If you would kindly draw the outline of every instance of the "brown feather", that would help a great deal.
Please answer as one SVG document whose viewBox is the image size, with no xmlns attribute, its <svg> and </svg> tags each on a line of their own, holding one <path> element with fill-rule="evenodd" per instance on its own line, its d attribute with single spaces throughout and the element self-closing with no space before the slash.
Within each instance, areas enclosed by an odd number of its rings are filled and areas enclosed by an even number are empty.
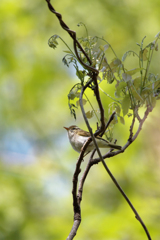
<svg viewBox="0 0 160 240">
<path fill-rule="evenodd" d="M 78 133 L 80 136 L 90 137 L 91 136 L 89 132 L 83 130 L 82 132 L 81 129 L 80 129 Z"/>
</svg>

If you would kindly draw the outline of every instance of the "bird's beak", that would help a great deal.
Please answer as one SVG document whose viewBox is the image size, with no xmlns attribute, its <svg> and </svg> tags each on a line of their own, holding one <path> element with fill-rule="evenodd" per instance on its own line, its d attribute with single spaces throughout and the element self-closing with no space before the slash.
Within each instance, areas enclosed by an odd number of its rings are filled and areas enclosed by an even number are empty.
<svg viewBox="0 0 160 240">
<path fill-rule="evenodd" d="M 65 127 L 64 127 L 68 132 L 69 128 Z"/>
</svg>

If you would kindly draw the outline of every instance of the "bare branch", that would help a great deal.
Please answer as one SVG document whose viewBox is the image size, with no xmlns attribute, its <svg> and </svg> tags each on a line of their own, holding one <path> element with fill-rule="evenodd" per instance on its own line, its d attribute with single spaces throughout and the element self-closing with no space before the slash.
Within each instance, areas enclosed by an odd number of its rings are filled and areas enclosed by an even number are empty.
<svg viewBox="0 0 160 240">
<path fill-rule="evenodd" d="M 79 227 L 81 221 L 77 220 L 75 220 L 69 235 L 66 240 L 71 240 L 75 237 L 77 230 Z"/>
</svg>

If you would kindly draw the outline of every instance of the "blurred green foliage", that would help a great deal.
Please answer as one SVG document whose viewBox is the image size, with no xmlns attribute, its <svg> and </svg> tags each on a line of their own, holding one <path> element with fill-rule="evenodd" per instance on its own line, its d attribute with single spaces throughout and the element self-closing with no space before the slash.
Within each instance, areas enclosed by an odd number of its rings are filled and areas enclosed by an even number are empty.
<svg viewBox="0 0 160 240">
<path fill-rule="evenodd" d="M 61 43 L 59 48 L 54 51 L 48 47 L 47 42 L 50 36 L 57 34 L 67 41 L 68 45 L 72 48 L 72 42 L 68 35 L 61 29 L 57 20 L 49 11 L 45 1 L 23 1 L 1 0 L 0 11 L 0 27 L 1 31 L 0 42 L 0 155 L 1 162 L 0 167 L 0 215 L 1 219 L 0 228 L 0 239 L 11 240 L 17 239 L 30 240 L 53 239 L 60 240 L 66 238 L 72 225 L 73 219 L 71 187 L 72 189 L 72 175 L 78 155 L 70 147 L 66 134 L 62 127 L 72 125 L 73 120 L 69 113 L 67 103 L 67 95 L 72 85 L 77 82 L 74 70 L 63 65 L 62 60 L 65 46 Z M 160 22 L 159 14 L 160 4 L 159 0 L 126 1 L 108 0 L 91 1 L 63 0 L 52 3 L 56 10 L 62 14 L 65 21 L 71 29 L 76 30 L 79 37 L 85 36 L 84 30 L 75 25 L 83 21 L 87 26 L 90 35 L 102 36 L 109 41 L 120 57 L 129 49 L 137 50 L 136 42 L 140 42 L 146 34 L 149 43 L 159 30 Z M 160 192 L 159 187 L 160 179 L 159 175 L 160 165 L 159 155 L 160 151 L 159 147 L 160 143 L 159 110 L 158 103 L 154 111 L 146 122 L 141 135 L 125 153 L 113 159 L 108 160 L 109 167 L 139 212 L 150 231 L 153 240 L 159 240 L 160 236 L 159 224 L 160 220 Z M 82 222 L 76 238 L 77 240 L 104 239 L 120 240 L 145 239 L 144 233 L 140 225 L 135 219 L 129 208 L 115 188 L 100 164 L 92 168 L 84 189 L 82 205 Z M 119 123 L 116 127 L 116 136 L 121 136 L 118 143 L 123 145 L 128 137 L 129 122 L 124 127 Z M 155 55 L 151 67 L 153 72 L 159 72 L 159 52 Z M 110 96 L 114 91 L 109 84 L 103 84 L 103 88 Z M 83 128 L 84 124 L 80 112 L 78 112 L 76 124 Z M 95 130 L 96 126 L 93 118 L 90 122 Z M 107 101 L 106 96 L 102 94 L 102 100 Z M 129 64 L 134 65 L 134 58 Z"/>
</svg>

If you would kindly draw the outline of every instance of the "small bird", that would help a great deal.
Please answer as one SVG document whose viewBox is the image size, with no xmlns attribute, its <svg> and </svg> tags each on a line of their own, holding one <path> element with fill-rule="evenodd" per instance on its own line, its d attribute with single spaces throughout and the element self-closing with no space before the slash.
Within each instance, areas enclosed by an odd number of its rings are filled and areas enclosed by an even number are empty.
<svg viewBox="0 0 160 240">
<path fill-rule="evenodd" d="M 81 129 L 75 125 L 73 125 L 69 127 L 70 128 L 64 127 L 67 131 L 68 133 L 68 137 L 71 144 L 74 150 L 80 153 L 82 148 L 84 144 L 88 139 L 90 137 L 90 133 Z M 114 144 L 113 144 L 102 138 L 98 136 L 97 135 L 96 140 L 97 144 L 99 148 L 112 148 L 116 149 L 121 150 L 122 147 L 118 145 Z M 95 145 L 94 145 L 93 141 L 88 145 L 87 150 L 87 152 L 89 152 L 95 149 Z"/>
</svg>

